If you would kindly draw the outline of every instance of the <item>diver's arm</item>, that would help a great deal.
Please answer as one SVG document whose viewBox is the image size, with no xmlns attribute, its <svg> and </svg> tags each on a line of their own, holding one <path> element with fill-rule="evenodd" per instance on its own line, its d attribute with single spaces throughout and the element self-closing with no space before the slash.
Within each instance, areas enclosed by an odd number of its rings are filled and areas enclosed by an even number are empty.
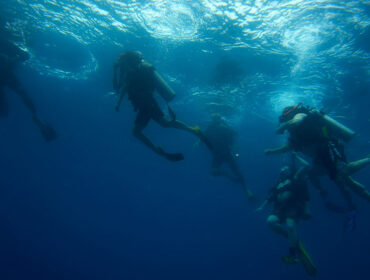
<svg viewBox="0 0 370 280">
<path fill-rule="evenodd" d="M 269 199 L 267 199 L 259 206 L 261 207 L 258 207 L 255 211 L 255 212 L 259 212 L 263 211 L 265 207 L 269 204 Z"/>
<path fill-rule="evenodd" d="M 115 110 L 118 112 L 122 101 L 125 94 L 126 88 L 126 84 L 124 81 L 125 78 L 122 76 L 122 72 L 121 74 L 119 70 L 120 65 L 118 60 L 114 63 L 113 76 L 113 87 L 119 96 L 115 107 Z"/>
<path fill-rule="evenodd" d="M 305 167 L 309 167 L 310 164 L 304 159 L 301 157 L 295 152 L 293 154 L 295 158 L 296 159 L 300 162 L 298 163 L 302 163 L 300 164 Z"/>
<path fill-rule="evenodd" d="M 307 160 L 306 160 L 300 156 L 295 152 L 291 153 L 293 154 L 294 159 L 298 160 L 298 162 L 303 166 L 301 167 L 308 168 L 310 165 Z"/>
<path fill-rule="evenodd" d="M 292 167 L 293 166 L 296 170 L 297 166 L 296 162 L 298 161 L 301 165 L 301 166 L 305 168 L 310 166 L 310 164 L 296 153 L 294 150 L 291 154 Z"/>
<path fill-rule="evenodd" d="M 300 167 L 296 173 L 294 175 L 293 179 L 294 181 L 298 180 L 307 174 L 308 170 L 308 167 L 306 166 L 302 167 Z"/>
<path fill-rule="evenodd" d="M 264 210 L 265 207 L 269 204 L 273 202 L 276 189 L 274 188 L 276 187 L 274 187 L 270 189 L 268 193 L 268 196 L 260 206 L 261 207 L 259 207 L 255 210 L 256 212 L 260 212 Z"/>
<path fill-rule="evenodd" d="M 286 144 L 282 146 L 277 148 L 271 149 L 265 149 L 264 151 L 265 155 L 280 154 L 282 154 L 288 152 L 292 150 L 292 147 L 288 144 Z"/>
<path fill-rule="evenodd" d="M 307 174 L 309 170 L 310 164 L 296 153 L 294 153 L 296 152 L 292 153 L 293 161 L 298 160 L 301 164 L 302 165 L 295 174 L 294 176 L 294 180 L 297 180 L 301 178 Z"/>
</svg>

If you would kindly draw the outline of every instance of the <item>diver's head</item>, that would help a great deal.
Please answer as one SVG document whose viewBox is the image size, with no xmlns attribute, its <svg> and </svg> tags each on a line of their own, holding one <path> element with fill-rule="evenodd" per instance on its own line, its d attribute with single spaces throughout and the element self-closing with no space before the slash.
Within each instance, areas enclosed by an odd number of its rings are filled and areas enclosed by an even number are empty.
<svg viewBox="0 0 370 280">
<path fill-rule="evenodd" d="M 283 181 L 288 179 L 292 177 L 293 175 L 293 170 L 290 166 L 286 165 L 287 166 L 283 166 L 280 171 L 280 180 Z"/>
<path fill-rule="evenodd" d="M 135 69 L 139 67 L 142 61 L 142 54 L 138 51 L 127 51 L 121 54 L 120 55 L 119 60 L 119 64 L 123 66 L 125 68 L 130 70 L 131 69 Z"/>
<path fill-rule="evenodd" d="M 310 110 L 308 106 L 305 106 L 301 103 L 298 104 L 294 106 L 288 106 L 284 108 L 282 113 L 280 117 L 279 118 L 279 122 L 282 123 L 286 122 L 294 118 L 295 115 L 299 113 L 308 113 Z"/>
</svg>

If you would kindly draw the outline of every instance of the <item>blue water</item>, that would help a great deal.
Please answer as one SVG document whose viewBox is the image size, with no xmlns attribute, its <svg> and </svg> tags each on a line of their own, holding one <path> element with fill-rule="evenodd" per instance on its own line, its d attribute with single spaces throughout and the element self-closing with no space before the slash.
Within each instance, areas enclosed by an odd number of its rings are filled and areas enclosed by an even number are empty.
<svg viewBox="0 0 370 280">
<path fill-rule="evenodd" d="M 140 50 L 146 60 L 153 64 L 178 94 L 172 104 L 178 118 L 192 125 L 206 126 L 211 113 L 220 113 L 239 134 L 235 151 L 240 155 L 238 162 L 251 188 L 261 200 L 275 181 L 281 166 L 288 158 L 284 156 L 263 156 L 263 149 L 283 144 L 285 137 L 274 134 L 282 107 L 301 102 L 324 110 L 357 132 L 355 139 L 346 148 L 350 161 L 370 154 L 369 110 L 370 100 L 370 1 L 311 1 L 307 0 L 255 1 L 201 0 L 194 1 L 42 0 L 1 0 L 0 14 L 8 31 L 16 35 L 14 40 L 17 45 L 30 53 L 31 58 L 16 70 L 17 76 L 34 101 L 40 115 L 54 126 L 59 136 L 55 142 L 45 143 L 18 97 L 7 90 L 11 112 L 0 124 L 1 145 L 0 154 L 0 279 L 308 279 L 301 266 L 287 266 L 279 260 L 287 252 L 288 242 L 270 231 L 265 222 L 268 212 L 254 213 L 255 205 L 248 204 L 241 188 L 222 178 L 216 178 L 209 175 L 211 156 L 205 147 L 194 148 L 195 138 L 183 132 L 161 128 L 153 122 L 145 131 L 156 143 L 171 151 L 184 153 L 185 161 L 172 163 L 160 158 L 142 145 L 131 134 L 135 115 L 128 101 L 124 101 L 119 113 L 113 111 L 116 99 L 108 94 L 112 89 L 112 64 L 124 50 Z M 327 212 L 316 190 L 311 189 L 311 210 L 314 219 L 299 224 L 300 236 L 318 267 L 317 279 L 366 279 L 370 262 L 370 243 L 369 204 L 355 197 L 358 210 L 357 231 L 343 234 L 344 216 Z M 369 171 L 365 169 L 354 177 L 370 189 Z M 333 197 L 342 202 L 335 186 L 328 180 L 324 182 Z M 217 65 L 225 61 L 229 64 L 220 71 Z"/>
</svg>

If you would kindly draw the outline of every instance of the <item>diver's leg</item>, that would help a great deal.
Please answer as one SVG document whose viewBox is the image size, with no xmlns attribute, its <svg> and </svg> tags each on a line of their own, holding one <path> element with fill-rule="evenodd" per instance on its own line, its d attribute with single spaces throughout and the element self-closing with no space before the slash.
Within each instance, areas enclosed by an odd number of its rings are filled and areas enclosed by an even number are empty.
<svg viewBox="0 0 370 280">
<path fill-rule="evenodd" d="M 368 157 L 366 158 L 348 163 L 344 168 L 343 173 L 344 171 L 346 175 L 352 175 L 357 172 L 369 165 L 370 165 L 370 157 Z"/>
<path fill-rule="evenodd" d="M 30 112 L 32 116 L 35 123 L 37 123 L 41 121 L 37 115 L 37 112 L 35 107 L 31 99 L 24 89 L 17 83 L 11 86 L 12 90 L 14 90 L 21 99 L 23 103 Z"/>
<path fill-rule="evenodd" d="M 280 219 L 275 215 L 271 215 L 267 218 L 267 222 L 271 229 L 278 234 L 286 238 L 288 238 L 288 232 L 280 223 Z"/>
<path fill-rule="evenodd" d="M 228 164 L 231 171 L 234 173 L 238 183 L 239 183 L 244 187 L 242 188 L 246 189 L 244 176 L 243 175 L 239 168 L 235 159 L 232 155 L 231 152 L 228 159 Z"/>
<path fill-rule="evenodd" d="M 158 122 L 159 125 L 166 128 L 173 128 L 189 132 L 196 136 L 202 141 L 203 141 L 210 150 L 212 150 L 212 146 L 208 139 L 205 136 L 198 126 L 194 127 L 191 127 L 180 121 L 176 120 L 169 120 L 164 117 L 160 117 L 162 118 L 154 118 L 154 120 Z"/>
<path fill-rule="evenodd" d="M 146 145 L 149 148 L 155 152 L 161 155 L 164 155 L 160 153 L 160 151 L 157 146 L 156 146 L 151 142 L 149 138 L 145 136 L 142 132 L 143 128 L 141 127 L 135 126 L 133 130 L 133 135 Z"/>
<path fill-rule="evenodd" d="M 38 115 L 35 107 L 31 99 L 26 92 L 19 84 L 15 79 L 10 89 L 13 89 L 21 99 L 26 108 L 31 112 L 33 122 L 37 125 L 44 139 L 48 142 L 56 139 L 57 135 L 53 127 L 48 123 L 42 120 Z"/>
<path fill-rule="evenodd" d="M 236 180 L 237 183 L 241 184 L 243 189 L 247 195 L 247 198 L 250 199 L 253 197 L 253 194 L 250 189 L 246 185 L 244 176 L 239 167 L 234 157 L 233 157 L 231 153 L 230 152 L 228 163 L 231 171 L 234 173 Z"/>
<path fill-rule="evenodd" d="M 173 154 L 167 153 L 160 147 L 154 145 L 148 137 L 144 135 L 142 131 L 147 125 L 150 119 L 150 118 L 143 113 L 139 111 L 138 115 L 135 121 L 135 125 L 133 131 L 134 136 L 140 140 L 145 145 L 150 149 L 159 155 L 164 157 L 169 160 L 174 161 L 178 161 L 183 159 L 183 155 L 181 154 Z"/>
<path fill-rule="evenodd" d="M 180 121 L 176 120 L 169 120 L 164 117 L 163 117 L 155 121 L 159 122 L 157 123 L 163 127 L 168 128 L 173 128 L 183 130 L 191 133 L 197 136 L 198 136 L 196 131 L 198 130 L 196 129 L 191 127 Z"/>
<path fill-rule="evenodd" d="M 336 213 L 344 213 L 348 211 L 349 210 L 345 207 L 340 205 L 329 200 L 328 196 L 328 192 L 322 187 L 319 176 L 320 174 L 316 168 L 313 168 L 309 173 L 309 179 L 312 185 L 319 191 L 325 205 L 327 209 Z M 307 217 L 309 216 L 311 215 L 307 215 Z"/>
<path fill-rule="evenodd" d="M 370 202 L 370 192 L 360 183 L 354 180 L 352 177 L 348 176 L 345 180 L 346 185 L 355 193 L 362 198 Z"/>
<path fill-rule="evenodd" d="M 296 222 L 291 218 L 287 218 L 286 221 L 288 236 L 288 237 L 290 244 L 290 248 L 292 248 L 296 249 L 298 245 L 298 236 L 296 226 Z"/>
</svg>

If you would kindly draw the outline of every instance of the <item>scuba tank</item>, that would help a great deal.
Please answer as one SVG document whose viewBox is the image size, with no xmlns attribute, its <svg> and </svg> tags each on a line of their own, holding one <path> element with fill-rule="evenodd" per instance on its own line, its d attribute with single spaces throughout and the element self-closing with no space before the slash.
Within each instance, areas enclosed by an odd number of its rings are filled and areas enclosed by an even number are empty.
<svg viewBox="0 0 370 280">
<path fill-rule="evenodd" d="M 303 113 L 308 115 L 312 114 L 316 114 L 315 111 L 321 116 L 321 120 L 323 121 L 322 125 L 324 126 L 326 135 L 329 132 L 335 136 L 346 142 L 348 142 L 354 137 L 355 133 L 354 131 L 335 120 L 331 117 L 322 112 L 316 110 L 312 110 L 309 106 L 304 106 L 301 102 L 295 106 L 289 106 L 284 109 L 282 115 L 279 117 L 280 123 L 284 123 L 292 119 L 299 113 Z"/>
<path fill-rule="evenodd" d="M 157 71 L 154 71 L 155 80 L 156 84 L 156 89 L 157 91 L 166 102 L 170 102 L 176 95 L 172 88 L 167 84 L 163 78 L 159 75 Z"/>
<path fill-rule="evenodd" d="M 330 131 L 336 136 L 346 142 L 348 142 L 355 136 L 355 132 L 349 128 L 340 123 L 329 116 L 325 114 L 322 115 L 325 124 Z"/>
</svg>

